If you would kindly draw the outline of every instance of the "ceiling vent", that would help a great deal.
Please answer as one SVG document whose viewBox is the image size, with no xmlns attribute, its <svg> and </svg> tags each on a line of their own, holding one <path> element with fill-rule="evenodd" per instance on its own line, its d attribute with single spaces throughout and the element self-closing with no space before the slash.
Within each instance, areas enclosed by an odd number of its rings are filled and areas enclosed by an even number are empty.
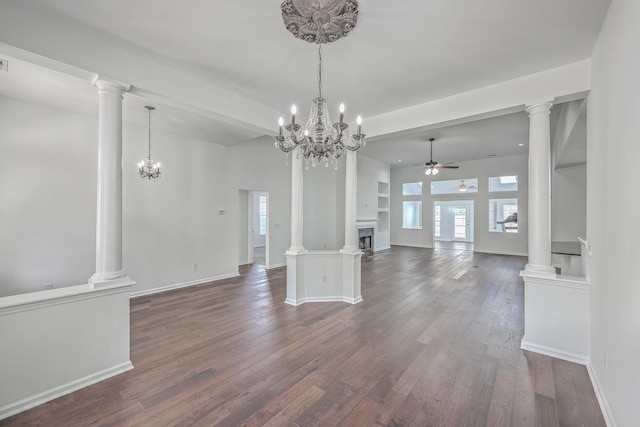
<svg viewBox="0 0 640 427">
<path fill-rule="evenodd" d="M 8 71 L 8 61 L 3 59 L 0 59 L 0 70 L 4 71 Z"/>
</svg>

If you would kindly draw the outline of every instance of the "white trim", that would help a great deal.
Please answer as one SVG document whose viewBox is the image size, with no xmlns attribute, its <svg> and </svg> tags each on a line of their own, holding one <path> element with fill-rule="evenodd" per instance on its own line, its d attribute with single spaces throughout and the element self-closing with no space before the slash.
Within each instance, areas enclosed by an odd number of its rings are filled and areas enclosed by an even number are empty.
<svg viewBox="0 0 640 427">
<path fill-rule="evenodd" d="M 582 355 L 533 343 L 526 341 L 524 336 L 521 341 L 521 349 L 545 355 L 564 360 L 576 363 L 587 366 L 590 362 L 590 359 L 588 355 Z"/>
<path fill-rule="evenodd" d="M 374 249 L 374 253 L 377 252 L 388 250 L 392 249 L 390 245 L 387 246 L 379 247 Z"/>
<path fill-rule="evenodd" d="M 418 248 L 433 249 L 433 246 L 427 245 L 410 244 L 398 243 L 393 243 L 392 241 L 391 246 L 396 246 L 413 247 Z"/>
<path fill-rule="evenodd" d="M 305 299 L 296 300 L 287 297 L 285 301 L 285 304 L 296 306 L 303 304 L 305 301 Z"/>
<path fill-rule="evenodd" d="M 529 274 L 531 273 L 523 269 L 519 275 L 525 280 L 536 284 L 557 287 L 562 287 L 585 291 L 590 291 L 590 281 L 584 277 L 564 276 L 560 275 L 547 277 Z"/>
<path fill-rule="evenodd" d="M 270 270 L 283 267 L 286 267 L 287 264 L 285 263 L 277 263 L 279 264 L 274 264 L 267 267 L 268 266 L 265 266 L 265 270 Z"/>
<path fill-rule="evenodd" d="M 504 255 L 517 256 L 528 257 L 528 253 L 518 252 L 510 252 L 500 251 L 488 250 L 478 249 L 474 247 L 474 252 L 491 254 Z"/>
<path fill-rule="evenodd" d="M 103 286 L 95 288 L 90 284 L 72 286 L 3 297 L 0 298 L 0 316 L 29 310 L 33 310 L 63 304 L 90 299 L 103 297 L 109 295 L 128 292 L 134 281 L 110 286 Z"/>
<path fill-rule="evenodd" d="M 616 427 L 617 425 L 614 418 L 613 413 L 606 398 L 605 394 L 600 382 L 594 369 L 591 363 L 588 363 L 587 366 L 588 373 L 592 383 L 595 393 L 597 399 L 605 422 L 608 427 Z"/>
<path fill-rule="evenodd" d="M 238 277 L 240 274 L 237 272 L 234 273 L 196 280 L 187 282 L 164 286 L 147 290 L 143 290 L 130 293 L 130 298 L 132 298 L 154 294 L 176 289 L 188 287 L 224 279 L 234 277 Z"/>
<path fill-rule="evenodd" d="M 133 369 L 132 361 L 127 361 L 115 366 L 67 383 L 62 385 L 26 398 L 17 402 L 11 403 L 0 408 L 0 420 L 7 418 L 11 416 L 78 390 L 84 388 Z"/>
<path fill-rule="evenodd" d="M 343 302 L 351 304 L 356 304 L 363 301 L 362 295 L 355 298 L 352 298 L 340 296 L 328 296 L 326 297 L 309 297 L 295 300 L 288 298 L 285 301 L 285 303 L 290 305 L 297 306 L 301 305 L 307 302 Z"/>
</svg>

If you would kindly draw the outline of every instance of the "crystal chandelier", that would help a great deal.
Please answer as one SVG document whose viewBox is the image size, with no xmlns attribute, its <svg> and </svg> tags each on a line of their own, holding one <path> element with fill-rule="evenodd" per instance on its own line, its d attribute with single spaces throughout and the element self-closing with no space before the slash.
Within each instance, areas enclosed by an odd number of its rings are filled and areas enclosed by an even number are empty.
<svg viewBox="0 0 640 427">
<path fill-rule="evenodd" d="M 355 151 L 366 145 L 365 136 L 361 131 L 361 117 L 357 116 L 357 126 L 355 135 L 349 132 L 349 127 L 344 121 L 344 104 L 340 104 L 339 110 L 340 114 L 338 123 L 332 123 L 326 101 L 322 96 L 322 44 L 334 41 L 344 36 L 354 28 L 357 17 L 357 1 L 332 0 L 323 2 L 316 0 L 285 0 L 282 4 L 282 13 L 286 28 L 297 37 L 310 42 L 318 44 L 319 65 L 318 70 L 319 79 L 318 84 L 319 96 L 312 101 L 310 114 L 304 127 L 296 122 L 296 105 L 291 106 L 291 123 L 284 125 L 283 117 L 279 119 L 279 130 L 275 140 L 275 146 L 287 154 L 297 148 L 297 157 L 304 156 L 306 169 L 310 164 L 314 167 L 322 163 L 327 167 L 332 163 L 337 170 L 337 160 L 345 150 Z"/>
<path fill-rule="evenodd" d="M 155 163 L 151 158 L 151 111 L 155 109 L 155 107 L 149 106 L 144 106 L 148 111 L 148 157 L 144 160 L 138 163 L 139 170 L 139 174 L 141 178 L 154 179 L 154 180 L 160 177 L 161 173 L 160 168 L 161 164 L 159 162 Z"/>
</svg>

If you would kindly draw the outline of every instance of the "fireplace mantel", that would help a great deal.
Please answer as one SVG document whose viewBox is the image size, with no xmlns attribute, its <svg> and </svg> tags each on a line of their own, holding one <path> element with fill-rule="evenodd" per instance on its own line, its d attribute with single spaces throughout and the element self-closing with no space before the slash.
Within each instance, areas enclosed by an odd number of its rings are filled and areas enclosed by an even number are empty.
<svg viewBox="0 0 640 427">
<path fill-rule="evenodd" d="M 356 226 L 358 229 L 363 228 L 374 228 L 374 233 L 377 226 L 377 219 L 375 218 L 371 218 L 369 219 L 357 219 L 356 222 Z"/>
</svg>

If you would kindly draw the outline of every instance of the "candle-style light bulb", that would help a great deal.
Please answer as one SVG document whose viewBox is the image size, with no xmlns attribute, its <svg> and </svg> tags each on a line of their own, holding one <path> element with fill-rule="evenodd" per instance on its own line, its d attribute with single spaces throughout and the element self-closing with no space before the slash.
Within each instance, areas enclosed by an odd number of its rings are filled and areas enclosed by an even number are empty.
<svg viewBox="0 0 640 427">
<path fill-rule="evenodd" d="M 339 107 L 340 117 L 339 122 L 342 123 L 343 123 L 345 106 L 344 107 L 344 103 L 341 103 Z"/>
<path fill-rule="evenodd" d="M 282 117 L 280 117 L 278 122 L 279 126 L 279 136 L 282 136 L 283 132 L 283 128 L 284 120 Z"/>
<path fill-rule="evenodd" d="M 159 168 L 160 168 L 161 165 L 159 161 L 157 164 L 158 169 Z"/>
<path fill-rule="evenodd" d="M 292 117 L 291 122 L 293 124 L 295 124 L 295 117 L 297 110 L 295 105 L 296 104 L 292 105 L 291 110 Z"/>
<path fill-rule="evenodd" d="M 362 120 L 361 116 L 357 116 L 357 121 L 356 119 L 357 125 L 357 134 L 361 134 L 361 126 Z"/>
</svg>

